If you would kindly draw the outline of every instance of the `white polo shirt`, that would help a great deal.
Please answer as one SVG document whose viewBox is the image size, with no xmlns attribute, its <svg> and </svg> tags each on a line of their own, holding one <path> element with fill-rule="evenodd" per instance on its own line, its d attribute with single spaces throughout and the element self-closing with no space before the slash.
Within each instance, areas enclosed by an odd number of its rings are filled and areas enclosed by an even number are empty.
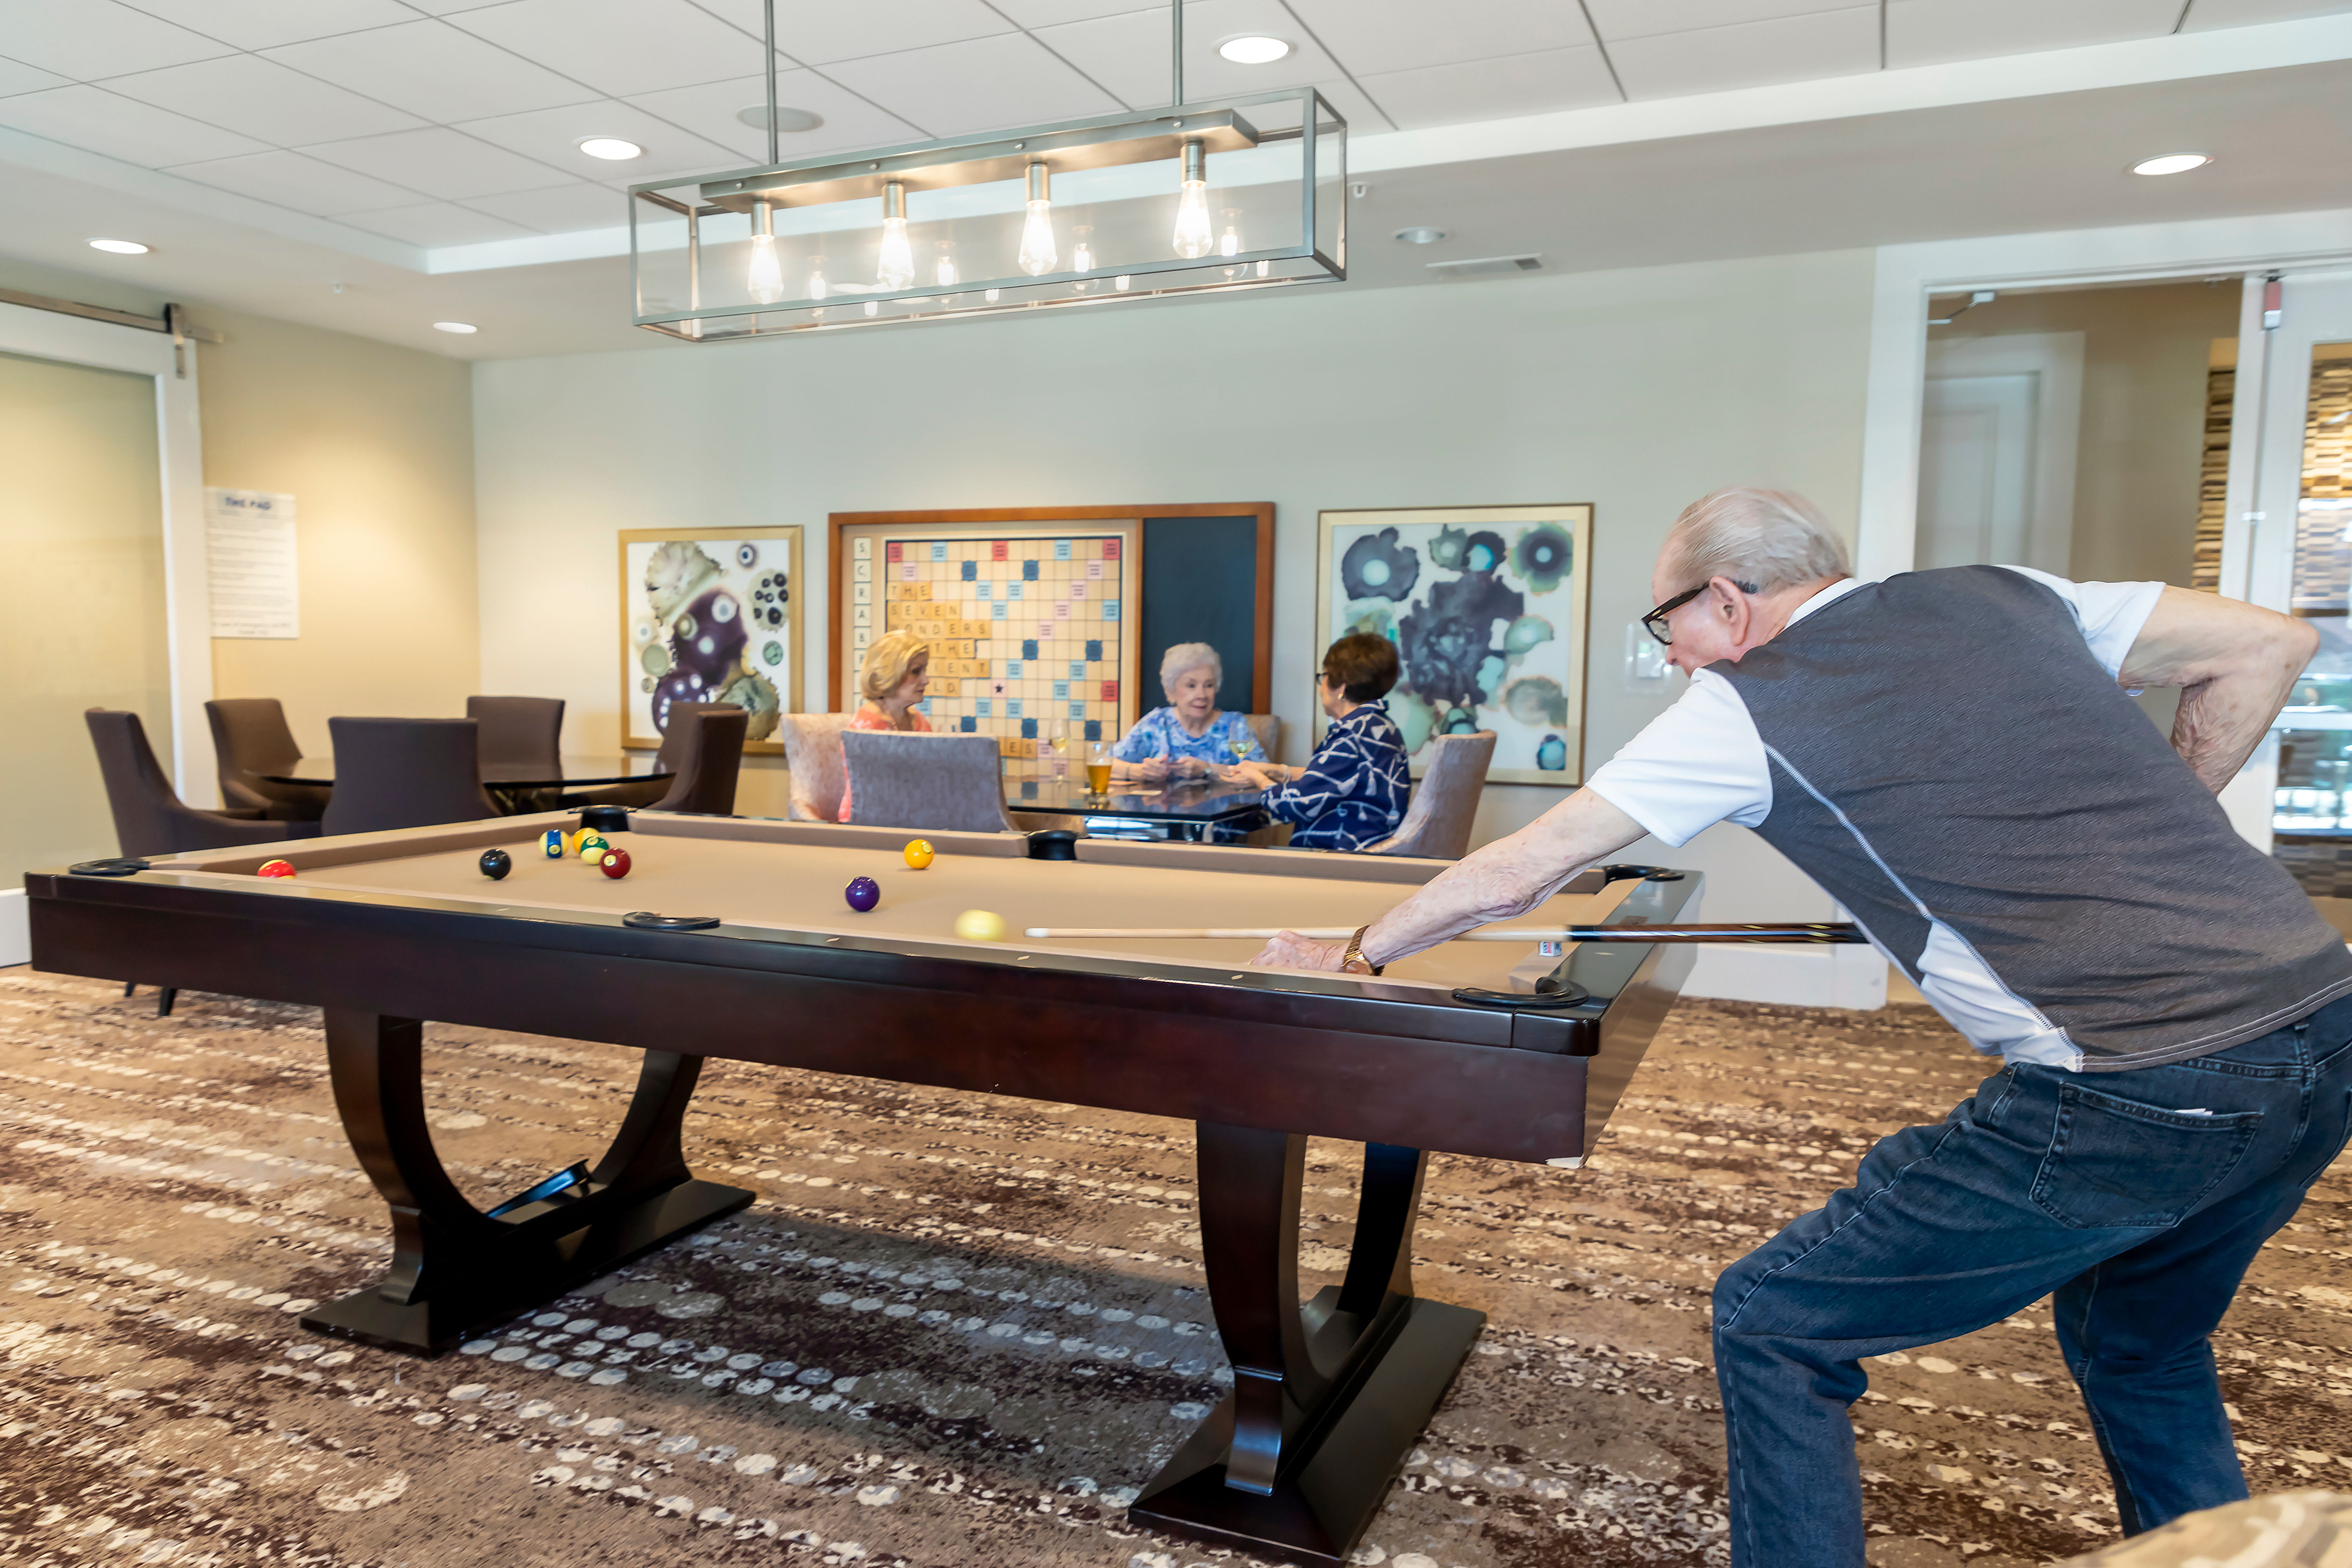
<svg viewBox="0 0 2352 1568">
<path fill-rule="evenodd" d="M 1708 668 L 1694 672 L 1686 693 L 1587 779 L 1585 786 L 1611 802 L 1663 843 L 1678 847 L 1719 820 L 1756 828 L 1766 821 L 1773 809 L 1773 785 L 1765 744 L 1733 683 Z M 2011 992 L 1964 942 L 1932 936 L 1919 964 L 1921 993 L 1980 1050 L 2072 1068 L 2081 1053 L 2032 1006 Z M 2068 605 L 2095 659 L 2116 676 L 2166 586 L 2162 583 L 2079 584 L 2029 568 L 2007 567 L 2052 589 Z M 1791 615 L 1790 625 L 1864 584 L 1846 578 L 1816 594 Z"/>
</svg>

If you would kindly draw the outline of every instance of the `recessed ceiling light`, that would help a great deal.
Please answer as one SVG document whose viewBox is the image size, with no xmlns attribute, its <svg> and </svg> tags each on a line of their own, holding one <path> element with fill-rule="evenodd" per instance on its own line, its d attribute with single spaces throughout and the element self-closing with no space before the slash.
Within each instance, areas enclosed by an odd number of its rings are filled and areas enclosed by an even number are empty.
<svg viewBox="0 0 2352 1568">
<path fill-rule="evenodd" d="M 1290 53 L 1292 47 L 1286 40 L 1262 35 L 1241 35 L 1221 40 L 1217 46 L 1218 54 L 1230 62 L 1249 65 L 1261 65 L 1279 60 Z"/>
<path fill-rule="evenodd" d="M 110 238 L 94 238 L 88 242 L 90 247 L 112 254 L 130 255 L 142 255 L 149 253 L 151 247 L 144 244 L 133 241 Z"/>
<path fill-rule="evenodd" d="M 435 330 L 449 333 L 464 335 L 476 333 L 478 330 L 476 325 L 460 321 L 445 321 L 433 323 Z"/>
<path fill-rule="evenodd" d="M 775 114 L 777 130 L 782 133 L 802 132 L 818 128 L 824 123 L 823 117 L 814 111 L 780 105 Z M 739 122 L 757 130 L 766 130 L 769 111 L 763 103 L 740 109 L 735 115 Z"/>
<path fill-rule="evenodd" d="M 625 161 L 642 156 L 644 150 L 639 144 L 623 139 L 599 136 L 583 139 L 577 143 L 580 151 L 592 157 L 610 161 Z"/>
<path fill-rule="evenodd" d="M 2195 153 L 2179 153 L 2145 159 L 2131 165 L 2130 172 L 2139 175 L 2157 176 L 2182 173 L 2207 165 L 2213 161 L 2210 155 Z"/>
<path fill-rule="evenodd" d="M 1440 228 L 1416 226 L 1395 230 L 1393 237 L 1402 242 L 1416 245 L 1426 245 L 1446 239 L 1447 232 Z"/>
</svg>

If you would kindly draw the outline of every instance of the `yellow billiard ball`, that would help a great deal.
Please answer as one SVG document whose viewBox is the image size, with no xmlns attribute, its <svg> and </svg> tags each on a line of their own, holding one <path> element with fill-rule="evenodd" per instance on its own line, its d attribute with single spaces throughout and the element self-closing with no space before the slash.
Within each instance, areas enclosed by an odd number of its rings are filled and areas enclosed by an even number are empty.
<svg viewBox="0 0 2352 1568">
<path fill-rule="evenodd" d="M 954 932 L 959 938 L 977 942 L 996 942 L 1003 940 L 1007 930 L 1005 922 L 1001 916 L 992 911 L 978 910 L 970 910 L 959 914 L 954 923 Z"/>
<path fill-rule="evenodd" d="M 919 838 L 908 842 L 903 850 L 904 859 L 910 868 L 919 870 L 928 868 L 936 857 L 933 846 L 927 840 Z"/>
</svg>

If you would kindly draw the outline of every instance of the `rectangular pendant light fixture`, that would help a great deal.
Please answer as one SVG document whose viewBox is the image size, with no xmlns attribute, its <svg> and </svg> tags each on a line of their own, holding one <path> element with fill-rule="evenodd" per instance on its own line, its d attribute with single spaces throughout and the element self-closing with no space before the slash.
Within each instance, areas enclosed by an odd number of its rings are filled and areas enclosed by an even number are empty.
<svg viewBox="0 0 2352 1568">
<path fill-rule="evenodd" d="M 719 176 L 651 182 L 631 186 L 632 272 L 636 325 L 695 342 L 1344 280 L 1346 211 L 1345 121 L 1311 87 L 1151 111 L 1139 111 L 771 165 Z"/>
</svg>

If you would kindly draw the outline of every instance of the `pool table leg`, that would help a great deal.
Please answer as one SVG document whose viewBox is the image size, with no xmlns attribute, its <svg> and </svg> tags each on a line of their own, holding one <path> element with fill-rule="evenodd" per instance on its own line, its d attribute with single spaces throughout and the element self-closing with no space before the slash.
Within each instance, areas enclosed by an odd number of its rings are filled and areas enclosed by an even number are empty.
<svg viewBox="0 0 2352 1568">
<path fill-rule="evenodd" d="M 1343 1563 L 1384 1500 L 1393 1477 L 1441 1401 L 1485 1321 L 1485 1314 L 1412 1296 L 1410 1246 L 1427 1155 L 1411 1148 L 1368 1144 L 1354 1248 L 1343 1282 L 1300 1306 L 1297 1282 L 1298 1215 L 1306 1140 L 1303 1135 L 1204 1123 L 1197 1127 L 1203 1257 L 1214 1315 L 1234 1373 L 1234 1388 L 1130 1508 L 1136 1523 L 1298 1562 Z"/>
<path fill-rule="evenodd" d="M 583 1183 L 494 1216 L 476 1208 L 448 1177 L 435 1150 L 423 1097 L 421 1022 L 329 1007 L 325 1018 L 330 1071 L 337 1109 L 361 1164 L 389 1206 L 395 1251 L 391 1268 L 377 1285 L 304 1314 L 301 1324 L 315 1331 L 430 1355 L 480 1328 L 501 1322 L 752 1201 L 754 1193 L 693 1179 L 680 1148 L 680 1128 L 703 1058 L 648 1050 L 629 1109 L 610 1148 Z"/>
</svg>

